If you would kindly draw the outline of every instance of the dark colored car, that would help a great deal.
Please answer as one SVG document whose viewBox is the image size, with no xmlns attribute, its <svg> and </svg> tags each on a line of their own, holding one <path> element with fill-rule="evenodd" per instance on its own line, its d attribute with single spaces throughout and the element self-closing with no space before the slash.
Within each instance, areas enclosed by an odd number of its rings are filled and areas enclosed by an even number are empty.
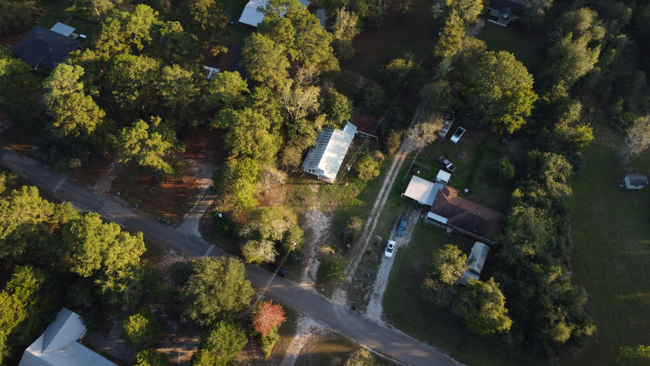
<svg viewBox="0 0 650 366">
<path fill-rule="evenodd" d="M 457 169 L 456 168 L 448 159 L 443 156 L 439 156 L 437 160 L 440 165 L 451 173 L 455 171 Z"/>
<path fill-rule="evenodd" d="M 284 277 L 286 277 L 288 274 L 288 270 L 282 267 L 276 268 L 278 267 L 273 267 L 275 268 L 271 268 L 275 271 L 277 268 L 277 275 Z"/>
<path fill-rule="evenodd" d="M 453 123 L 455 118 L 453 114 L 447 114 L 444 119 L 444 123 L 441 129 L 438 133 L 438 137 L 444 138 L 447 134 L 451 127 Z"/>
<path fill-rule="evenodd" d="M 401 215 L 399 218 L 399 223 L 396 234 L 399 238 L 400 237 L 404 236 L 408 221 L 408 216 L 406 215 Z"/>
</svg>

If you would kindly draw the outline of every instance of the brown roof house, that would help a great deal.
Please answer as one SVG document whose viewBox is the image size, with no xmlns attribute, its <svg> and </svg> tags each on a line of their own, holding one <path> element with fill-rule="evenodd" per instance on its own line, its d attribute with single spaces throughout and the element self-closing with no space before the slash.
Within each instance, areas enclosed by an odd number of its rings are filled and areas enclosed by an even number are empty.
<svg viewBox="0 0 650 366">
<path fill-rule="evenodd" d="M 445 186 L 438 191 L 425 218 L 425 221 L 443 226 L 449 229 L 458 231 L 473 238 L 489 244 L 494 244 L 496 238 L 502 231 L 503 214 L 460 197 L 458 197 L 458 191 L 451 187 Z"/>
</svg>

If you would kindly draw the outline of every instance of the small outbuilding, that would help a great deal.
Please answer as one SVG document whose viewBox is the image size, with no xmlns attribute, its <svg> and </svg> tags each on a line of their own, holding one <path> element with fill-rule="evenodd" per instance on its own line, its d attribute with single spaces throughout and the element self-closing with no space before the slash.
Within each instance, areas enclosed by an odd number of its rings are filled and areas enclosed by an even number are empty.
<svg viewBox="0 0 650 366">
<path fill-rule="evenodd" d="M 649 184 L 649 182 L 647 176 L 640 174 L 628 174 L 623 180 L 626 189 L 641 189 Z"/>
<path fill-rule="evenodd" d="M 487 8 L 490 12 L 488 16 L 488 21 L 505 27 L 512 21 L 517 20 L 524 15 L 526 4 L 523 2 L 516 0 L 492 0 L 490 4 Z"/>
<path fill-rule="evenodd" d="M 464 272 L 459 281 L 459 283 L 466 286 L 469 282 L 469 279 L 479 280 L 483 268 L 489 252 L 489 247 L 485 243 L 479 242 L 475 242 L 472 248 L 467 262 L 469 266 L 469 270 Z"/>
<path fill-rule="evenodd" d="M 335 180 L 342 163 L 356 133 L 356 128 L 352 123 L 347 122 L 346 126 L 342 129 L 333 130 L 332 128 L 324 128 L 319 132 L 315 147 L 310 149 L 302 165 L 304 171 L 310 174 L 316 175 L 318 179 L 333 184 Z"/>
<path fill-rule="evenodd" d="M 451 175 L 452 174 L 443 170 L 442 171 L 441 169 L 437 175 L 436 180 L 437 183 L 445 184 L 445 186 L 449 182 Z"/>
</svg>

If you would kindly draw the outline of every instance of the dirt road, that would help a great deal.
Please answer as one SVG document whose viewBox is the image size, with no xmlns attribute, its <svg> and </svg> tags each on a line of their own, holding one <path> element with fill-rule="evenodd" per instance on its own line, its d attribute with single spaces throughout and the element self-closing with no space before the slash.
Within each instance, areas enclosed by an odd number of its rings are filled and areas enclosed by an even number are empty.
<svg viewBox="0 0 650 366">
<path fill-rule="evenodd" d="M 333 301 L 343 305 L 347 305 L 347 299 L 346 284 L 350 282 L 355 273 L 361 258 L 365 252 L 370 241 L 378 220 L 382 213 L 390 192 L 396 179 L 402 165 L 408 153 L 412 151 L 413 147 L 413 143 L 411 139 L 407 137 L 401 145 L 394 158 L 386 176 L 376 200 L 372 208 L 361 236 L 361 241 L 355 248 L 351 259 L 346 271 L 346 281 L 340 285 L 335 289 L 332 297 Z M 412 127 L 424 107 L 421 103 L 414 114 L 411 124 Z"/>
<path fill-rule="evenodd" d="M 191 258 L 198 258 L 208 254 L 214 256 L 226 255 L 223 251 L 192 235 L 184 235 L 178 230 L 152 219 L 114 196 L 100 196 L 78 183 L 34 160 L 7 149 L 0 149 L 0 164 L 26 178 L 42 189 L 51 191 L 62 200 L 69 201 L 82 210 L 94 211 L 129 230 L 142 231 L 146 239 L 175 250 Z M 306 315 L 312 319 L 325 325 L 388 357 L 410 365 L 443 366 L 460 365 L 456 361 L 432 347 L 417 341 L 400 332 L 362 316 L 343 305 L 334 303 L 312 290 L 305 289 L 281 278 L 275 278 L 267 290 L 266 294 Z M 253 287 L 260 288 L 266 284 L 270 274 L 257 266 L 247 265 L 247 272 Z"/>
</svg>

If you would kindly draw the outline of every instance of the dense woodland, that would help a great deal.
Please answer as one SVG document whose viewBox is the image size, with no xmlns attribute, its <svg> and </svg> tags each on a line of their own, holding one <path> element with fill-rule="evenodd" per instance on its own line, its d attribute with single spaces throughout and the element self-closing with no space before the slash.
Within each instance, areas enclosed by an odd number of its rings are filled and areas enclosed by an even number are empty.
<svg viewBox="0 0 650 366">
<path fill-rule="evenodd" d="M 650 103 L 646 73 L 650 71 L 650 5 L 640 0 L 530 0 L 521 23 L 531 32 L 546 33 L 541 64 L 529 71 L 511 52 L 488 51 L 484 41 L 464 35 L 485 11 L 482 0 L 444 0 L 431 4 L 432 19 L 443 26 L 435 52 L 436 68 L 424 69 L 408 54 L 384 65 L 382 79 L 346 96 L 334 88 L 340 72 L 339 61 L 354 56 L 354 37 L 366 27 L 379 27 L 391 1 L 318 1 L 334 17 L 327 29 L 295 0 L 271 0 L 265 9 L 265 19 L 244 43 L 242 52 L 244 73 L 223 71 L 208 83 L 202 75 L 202 52 L 217 54 L 226 50 L 216 39 L 228 21 L 215 1 L 193 0 L 180 4 L 151 0 L 135 5 L 107 0 L 90 1 L 100 25 L 87 44 L 44 79 L 6 51 L 0 52 L 0 107 L 10 119 L 23 121 L 14 128 L 37 136 L 34 152 L 63 169 L 82 167 L 112 148 L 118 161 L 154 173 L 160 182 L 178 178 L 184 170 L 180 132 L 204 123 L 223 134 L 228 159 L 214 175 L 214 192 L 218 194 L 217 210 L 225 215 L 218 225 L 221 233 L 238 239 L 245 262 L 260 264 L 299 252 L 304 238 L 293 209 L 282 206 L 260 207 L 258 198 L 271 188 L 286 183 L 323 127 L 340 128 L 356 111 L 383 118 L 378 128 L 385 154 L 395 153 L 409 125 L 399 108 L 388 107 L 384 96 L 407 92 L 443 114 L 453 109 L 458 115 L 490 126 L 500 137 L 531 140 L 523 169 L 516 172 L 507 158 L 499 164 L 504 180 L 516 178 L 505 228 L 495 247 L 497 261 L 490 279 L 458 290 L 455 286 L 467 259 L 457 248 L 449 247 L 432 255 L 430 272 L 422 287 L 434 306 L 446 306 L 465 320 L 468 329 L 495 342 L 547 358 L 584 344 L 598 328 L 586 310 L 587 292 L 571 283 L 568 179 L 585 164 L 581 150 L 595 138 L 591 127 L 582 120 L 584 107 L 604 105 L 608 123 L 627 137 L 620 161 L 647 148 L 650 137 Z M 207 261 L 194 263 L 177 285 L 184 293 L 170 296 L 163 280 L 139 260 L 145 248 L 142 236 L 122 232 L 117 225 L 103 223 L 97 214 L 79 212 L 67 204 L 52 204 L 40 198 L 35 188 L 12 188 L 10 176 L 3 175 L 0 250 L 5 277 L 6 318 L 0 326 L 5 355 L 35 338 L 59 305 L 65 304 L 91 317 L 94 303 L 135 305 L 142 301 L 183 301 L 185 318 L 207 329 L 196 364 L 213 364 L 215 358 L 236 355 L 245 343 L 242 331 L 232 321 L 235 313 L 245 307 L 252 292 L 242 276 L 236 289 L 210 289 L 216 294 L 241 295 L 241 304 L 234 309 L 217 309 L 206 317 L 200 301 L 186 302 L 205 291 L 208 273 L 244 271 L 238 261 Z M 13 33 L 26 29 L 49 3 L 0 0 L 0 33 Z M 362 180 L 377 177 L 383 158 L 368 153 L 354 170 Z M 324 265 L 333 283 L 340 279 L 346 261 L 335 259 Z M 232 351 L 212 352 L 221 331 L 232 336 Z M 623 350 L 618 365 L 634 365 L 625 360 L 647 352 L 641 347 Z M 63 284 L 51 280 L 55 274 L 70 277 L 65 289 L 49 290 Z M 152 316 L 144 310 L 134 313 L 149 320 Z M 399 4 L 408 15 L 410 1 Z M 185 29 L 178 19 L 190 19 Z M 29 330 L 16 335 L 17 326 Z M 142 357 L 160 357 L 146 351 Z"/>
</svg>

